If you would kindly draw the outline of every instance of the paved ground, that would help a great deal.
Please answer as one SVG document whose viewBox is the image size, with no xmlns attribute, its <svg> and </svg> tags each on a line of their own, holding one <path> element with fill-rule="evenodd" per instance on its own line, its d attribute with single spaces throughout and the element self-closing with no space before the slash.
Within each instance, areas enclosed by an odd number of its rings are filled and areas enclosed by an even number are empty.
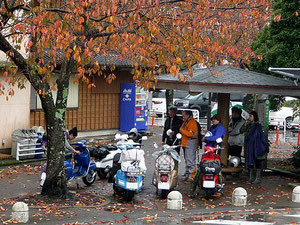
<svg viewBox="0 0 300 225">
<path fill-rule="evenodd" d="M 135 196 L 134 202 L 126 203 L 120 198 L 113 196 L 112 185 L 108 184 L 106 180 L 97 180 L 93 186 L 89 187 L 85 187 L 83 183 L 79 181 L 81 189 L 77 189 L 75 181 L 69 184 L 71 192 L 76 193 L 76 201 L 65 201 L 59 200 L 53 201 L 49 201 L 40 197 L 39 177 L 43 163 L 35 163 L 13 167 L 4 167 L 0 168 L 0 185 L 1 189 L 0 202 L 0 223 L 7 224 L 14 223 L 10 220 L 11 208 L 13 203 L 19 200 L 28 202 L 30 209 L 30 219 L 29 224 L 76 224 L 119 224 L 123 223 L 134 224 L 174 224 L 191 223 L 194 221 L 229 219 L 233 222 L 238 220 L 268 222 L 272 224 L 300 224 L 299 213 L 300 204 L 292 203 L 291 198 L 293 188 L 288 184 L 297 180 L 271 175 L 265 176 L 261 185 L 254 186 L 247 182 L 247 177 L 242 174 L 240 177 L 226 177 L 226 187 L 224 196 L 217 196 L 213 199 L 208 201 L 204 199 L 202 193 L 194 199 L 190 199 L 188 195 L 189 185 L 181 181 L 178 186 L 177 190 L 183 194 L 183 210 L 179 211 L 171 211 L 166 209 L 167 204 L 165 200 L 161 200 L 155 193 L 155 188 L 151 183 L 154 165 L 152 154 L 155 150 L 153 146 L 153 142 L 160 142 L 161 138 L 161 128 L 155 128 L 151 137 L 146 141 L 144 141 L 144 148 L 146 155 L 147 174 L 145 180 L 145 186 L 143 190 Z M 242 187 L 246 189 L 248 193 L 248 203 L 246 207 L 234 207 L 231 203 L 231 199 L 232 191 L 237 187 Z M 184 163 L 180 164 L 180 174 L 182 174 Z M 272 149 L 276 155 L 276 146 L 274 145 Z M 222 224 L 219 220 L 213 224 Z"/>
</svg>

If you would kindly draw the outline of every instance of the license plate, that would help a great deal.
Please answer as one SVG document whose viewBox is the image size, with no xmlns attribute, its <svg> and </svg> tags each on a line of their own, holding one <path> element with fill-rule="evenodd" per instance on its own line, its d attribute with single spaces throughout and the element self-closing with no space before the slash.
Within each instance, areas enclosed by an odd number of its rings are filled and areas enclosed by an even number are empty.
<svg viewBox="0 0 300 225">
<path fill-rule="evenodd" d="M 165 190 L 169 190 L 170 188 L 170 184 L 167 182 L 159 182 L 158 185 L 158 189 Z"/>
<path fill-rule="evenodd" d="M 203 187 L 206 188 L 215 188 L 215 181 L 203 181 Z"/>
<path fill-rule="evenodd" d="M 127 181 L 127 185 L 126 185 L 128 189 L 130 189 L 137 190 L 138 188 L 138 183 L 134 182 L 136 183 L 128 182 Z"/>
</svg>

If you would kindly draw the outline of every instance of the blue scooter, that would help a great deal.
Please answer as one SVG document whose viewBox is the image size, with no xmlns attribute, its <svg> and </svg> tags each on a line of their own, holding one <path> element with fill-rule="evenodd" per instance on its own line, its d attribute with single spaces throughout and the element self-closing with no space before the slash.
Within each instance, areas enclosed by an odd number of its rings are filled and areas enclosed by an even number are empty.
<svg viewBox="0 0 300 225">
<path fill-rule="evenodd" d="M 96 178 L 96 163 L 90 160 L 90 156 L 88 148 L 86 146 L 86 141 L 82 140 L 82 141 L 75 143 L 71 144 L 75 146 L 75 150 L 80 150 L 80 155 L 75 155 L 74 158 L 74 165 L 71 164 L 71 157 L 63 162 L 66 169 L 66 175 L 67 181 L 69 181 L 73 179 L 82 178 L 83 182 L 88 186 L 92 185 L 95 182 Z M 41 175 L 40 186 L 44 186 L 43 185 L 46 179 L 46 172 L 47 166 L 45 166 Z"/>
<path fill-rule="evenodd" d="M 140 148 L 140 144 L 134 143 L 132 142 L 133 146 L 130 146 L 130 143 L 127 144 L 126 148 L 122 150 L 121 157 L 119 161 L 120 167 L 115 176 L 114 179 L 113 189 L 115 194 L 122 194 L 125 198 L 126 201 L 131 201 L 136 193 L 142 190 L 144 181 L 144 177 L 147 169 L 146 168 L 144 156 L 144 151 Z M 143 137 L 143 140 L 146 140 L 147 137 Z"/>
</svg>

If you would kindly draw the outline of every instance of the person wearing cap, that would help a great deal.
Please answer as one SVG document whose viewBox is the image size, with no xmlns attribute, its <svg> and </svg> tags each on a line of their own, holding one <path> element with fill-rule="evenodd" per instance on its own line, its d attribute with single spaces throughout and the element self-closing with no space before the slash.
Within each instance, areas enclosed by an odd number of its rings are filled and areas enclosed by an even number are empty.
<svg viewBox="0 0 300 225">
<path fill-rule="evenodd" d="M 176 136 L 179 132 L 179 130 L 183 122 L 182 118 L 176 115 L 177 111 L 177 107 L 173 106 L 169 108 L 168 117 L 166 120 L 164 124 L 164 128 L 162 138 L 162 143 L 171 146 L 174 144 L 174 145 L 179 145 L 179 141 L 178 139 L 175 143 L 173 142 L 176 140 Z M 180 155 L 180 147 L 179 147 L 175 149 Z"/>
<path fill-rule="evenodd" d="M 76 154 L 80 154 L 80 151 L 75 150 L 71 145 L 70 146 L 69 140 L 72 140 L 76 138 L 78 134 L 77 127 L 74 127 L 69 131 L 65 129 L 65 153 L 66 157 L 64 158 L 68 159 L 71 158 L 71 153 Z M 48 143 L 48 141 L 47 132 L 45 132 L 42 137 L 44 146 L 47 147 Z"/>
<path fill-rule="evenodd" d="M 228 131 L 228 136 L 229 134 L 228 141 L 229 146 L 228 151 L 228 155 L 232 156 L 236 156 L 240 158 L 241 158 L 241 154 L 242 150 L 244 137 L 241 133 L 240 130 L 243 125 L 244 125 L 245 121 L 242 117 L 241 114 L 242 114 L 242 110 L 241 109 L 237 107 L 233 107 L 232 110 L 232 118 L 229 124 Z"/>
<path fill-rule="evenodd" d="M 184 122 L 180 128 L 180 133 L 181 131 L 182 137 L 181 146 L 183 147 L 185 159 L 185 180 L 191 182 L 193 179 L 194 173 L 196 166 L 196 154 L 199 142 L 198 141 L 198 128 L 197 123 L 193 117 L 192 111 L 188 110 L 184 110 L 182 114 Z"/>
<path fill-rule="evenodd" d="M 70 131 L 68 131 L 66 129 L 65 142 L 65 153 L 68 154 L 72 153 L 73 154 L 80 154 L 80 151 L 75 150 L 71 145 L 70 146 L 69 140 L 72 140 L 76 138 L 78 134 L 77 127 L 72 128 Z"/>
<path fill-rule="evenodd" d="M 258 115 L 256 111 L 252 111 L 249 115 L 249 121 L 242 126 L 240 130 L 241 133 L 244 133 L 245 138 L 244 143 L 245 156 L 246 160 L 246 164 L 249 169 L 249 176 L 250 174 L 249 182 L 255 184 L 261 183 L 262 179 L 262 172 L 263 166 L 267 158 L 267 154 L 269 151 L 269 147 L 268 142 L 262 129 L 262 127 L 259 121 Z"/>
<path fill-rule="evenodd" d="M 226 130 L 222 124 L 218 115 L 214 115 L 211 119 L 212 123 L 212 125 L 209 131 L 210 131 L 212 135 L 210 136 L 205 136 L 202 138 L 202 142 L 206 142 L 206 146 L 210 146 L 214 147 L 217 145 L 216 141 L 219 137 L 220 138 L 224 139 L 223 138 L 226 132 Z"/>
<path fill-rule="evenodd" d="M 138 132 L 137 128 L 132 128 L 129 132 L 129 138 L 133 140 L 133 142 L 138 143 L 140 143 L 141 145 L 142 141 L 142 135 Z"/>
</svg>

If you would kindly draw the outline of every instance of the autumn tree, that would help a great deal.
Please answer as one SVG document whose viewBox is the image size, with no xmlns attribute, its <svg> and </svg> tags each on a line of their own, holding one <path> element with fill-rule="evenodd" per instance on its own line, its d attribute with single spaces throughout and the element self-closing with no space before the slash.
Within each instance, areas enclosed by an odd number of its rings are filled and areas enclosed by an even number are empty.
<svg viewBox="0 0 300 225">
<path fill-rule="evenodd" d="M 41 99 L 42 107 L 45 113 L 46 126 L 49 142 L 47 158 L 48 167 L 47 176 L 42 193 L 51 196 L 65 196 L 67 192 L 64 170 L 64 137 L 65 117 L 69 79 L 71 75 L 75 75 L 78 81 L 86 82 L 89 87 L 94 86 L 91 76 L 103 76 L 103 71 L 108 69 L 112 72 L 105 78 L 109 84 L 116 78 L 113 72 L 114 67 L 106 68 L 99 65 L 93 60 L 96 55 L 115 56 L 131 61 L 133 77 L 147 88 L 155 86 L 155 77 L 163 72 L 169 72 L 183 80 L 189 79 L 180 75 L 180 68 L 184 66 L 190 70 L 189 76 L 193 76 L 192 65 L 198 63 L 209 65 L 221 64 L 226 60 L 231 63 L 248 62 L 250 56 L 254 55 L 248 45 L 265 24 L 270 12 L 269 0 L 224 0 L 220 1 L 210 0 L 166 0 L 162 1 L 156 0 L 68 0 L 64 1 L 36 0 L 31 2 L 20 0 L 0 0 L 1 10 L 1 21 L 0 48 L 17 67 L 34 88 Z M 20 47 L 24 42 L 29 57 L 25 57 L 19 52 Z M 57 100 L 54 100 L 51 92 L 53 88 L 57 89 Z"/>
</svg>

